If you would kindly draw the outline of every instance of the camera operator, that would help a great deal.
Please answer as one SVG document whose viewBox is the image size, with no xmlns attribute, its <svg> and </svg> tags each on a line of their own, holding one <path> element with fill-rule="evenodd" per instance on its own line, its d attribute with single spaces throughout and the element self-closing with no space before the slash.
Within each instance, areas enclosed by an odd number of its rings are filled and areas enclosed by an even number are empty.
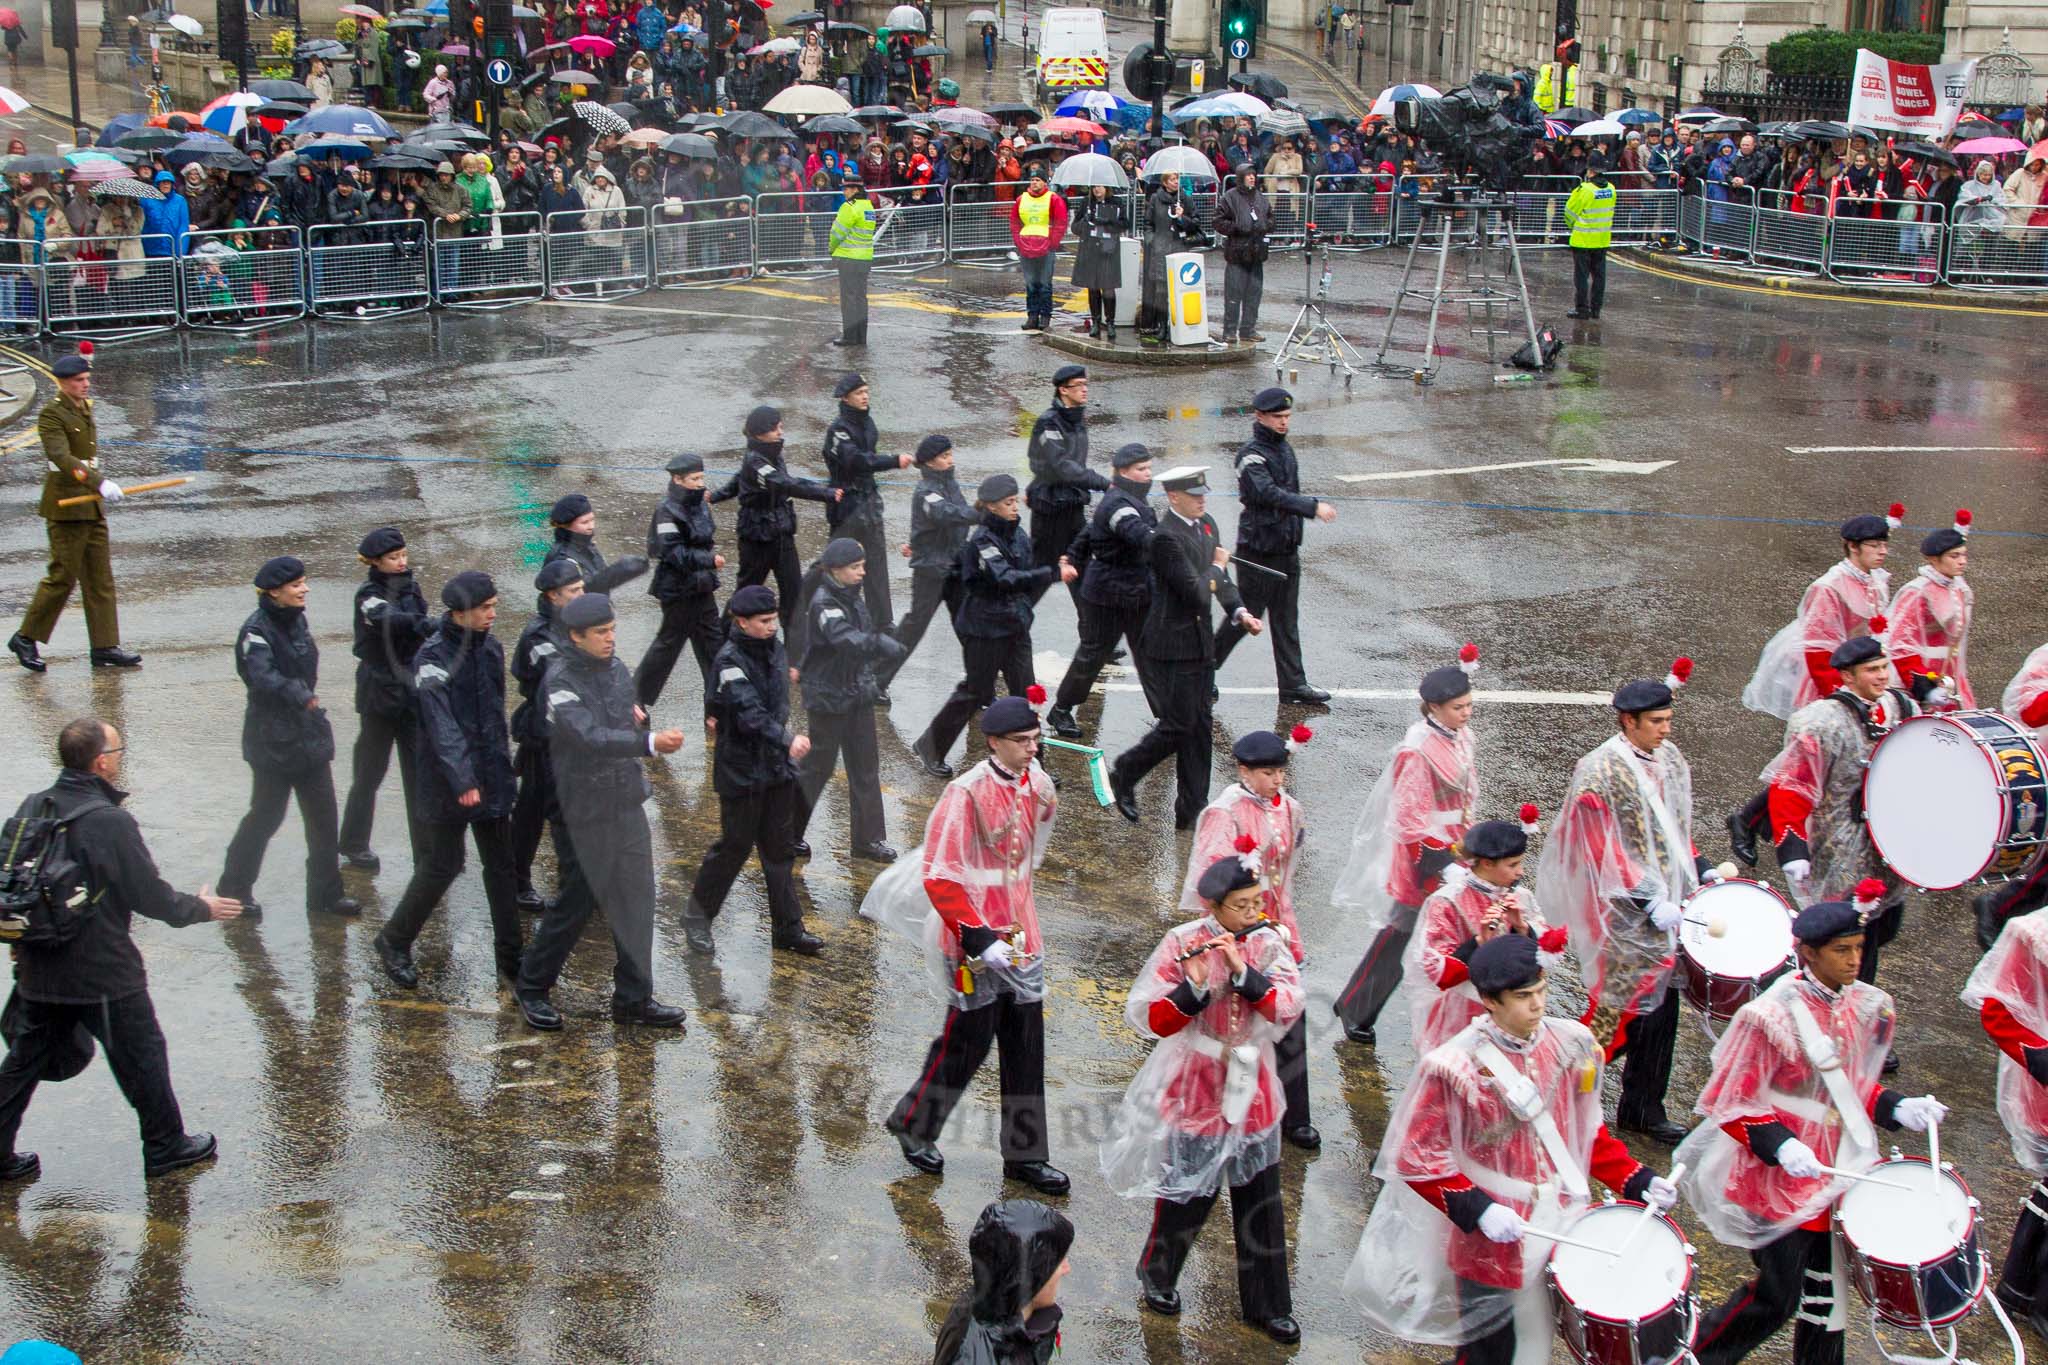
<svg viewBox="0 0 2048 1365">
<path fill-rule="evenodd" d="M 1232 185 L 1219 196 L 1212 221 L 1213 231 L 1223 239 L 1223 252 L 1226 263 L 1223 344 L 1234 344 L 1240 337 L 1249 343 L 1265 339 L 1255 326 L 1263 291 L 1263 267 L 1269 253 L 1267 238 L 1272 228 L 1272 204 L 1258 188 L 1258 172 L 1248 164 L 1236 168 Z"/>
</svg>

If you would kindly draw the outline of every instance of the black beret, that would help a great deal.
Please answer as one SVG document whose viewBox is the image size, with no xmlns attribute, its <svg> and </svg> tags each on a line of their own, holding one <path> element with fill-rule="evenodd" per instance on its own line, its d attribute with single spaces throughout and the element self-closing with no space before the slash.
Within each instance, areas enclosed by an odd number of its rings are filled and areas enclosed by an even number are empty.
<svg viewBox="0 0 2048 1365">
<path fill-rule="evenodd" d="M 984 479 L 978 487 L 976 495 L 977 501 L 984 503 L 994 503 L 1015 495 L 1019 492 L 1017 481 L 1011 474 L 995 474 Z"/>
<path fill-rule="evenodd" d="M 666 471 L 673 475 L 683 475 L 701 471 L 705 468 L 702 456 L 698 454 L 685 452 L 672 457 L 665 466 Z"/>
<path fill-rule="evenodd" d="M 1040 728 L 1039 716 L 1025 698 L 1013 695 L 999 698 L 984 709 L 979 719 L 979 727 L 985 735 L 1003 736 L 1036 731 Z"/>
<path fill-rule="evenodd" d="M 615 615 L 609 596 L 603 593 L 585 593 L 564 606 L 558 614 L 563 627 L 574 631 L 588 630 L 615 620 Z"/>
<path fill-rule="evenodd" d="M 1079 379 L 1085 379 L 1088 373 L 1086 367 L 1078 364 L 1068 364 L 1057 369 L 1053 376 L 1053 384 L 1057 388 Z"/>
<path fill-rule="evenodd" d="M 1239 737 L 1233 745 L 1232 752 L 1235 762 L 1248 767 L 1278 767 L 1288 765 L 1290 753 L 1284 740 L 1274 731 L 1256 730 Z"/>
<path fill-rule="evenodd" d="M 953 449 L 953 444 L 949 437 L 938 434 L 932 434 L 923 438 L 915 449 L 914 458 L 919 465 L 923 465 Z"/>
<path fill-rule="evenodd" d="M 75 377 L 89 373 L 91 369 L 90 360 L 75 354 L 59 358 L 52 364 L 51 371 L 56 378 L 62 379 Z"/>
<path fill-rule="evenodd" d="M 1132 442 L 1118 447 L 1112 456 L 1111 461 L 1113 468 L 1122 469 L 1139 462 L 1152 459 L 1151 453 L 1142 443 Z"/>
<path fill-rule="evenodd" d="M 1816 903 L 1801 911 L 1793 921 L 1792 930 L 1796 940 L 1809 946 L 1817 947 L 1850 934 L 1862 934 L 1865 930 L 1865 916 L 1849 901 L 1827 901 Z"/>
<path fill-rule="evenodd" d="M 406 542 L 402 534 L 397 528 L 388 526 L 375 529 L 365 535 L 359 544 L 358 553 L 362 558 L 374 560 L 406 546 Z"/>
<path fill-rule="evenodd" d="M 834 397 L 839 398 L 844 398 L 852 392 L 860 388 L 867 387 L 867 381 L 857 372 L 847 372 L 839 378 L 834 388 Z"/>
<path fill-rule="evenodd" d="M 1886 652 L 1883 643 L 1875 637 L 1866 635 L 1852 637 L 1844 641 L 1833 650 L 1829 659 L 1829 667 L 1839 671 L 1873 660 L 1885 657 Z"/>
<path fill-rule="evenodd" d="M 1233 854 L 1217 859 L 1201 875 L 1197 884 L 1197 893 L 1202 900 L 1212 904 L 1219 903 L 1232 892 L 1257 885 L 1258 875 L 1244 860 Z"/>
<path fill-rule="evenodd" d="M 778 613 L 779 607 L 775 593 L 764 585 L 756 584 L 739 588 L 728 601 L 728 612 L 735 617 L 753 617 Z"/>
<path fill-rule="evenodd" d="M 1889 540 L 1891 526 L 1885 517 L 1872 514 L 1862 514 L 1850 518 L 1841 525 L 1840 536 L 1845 541 L 1857 542 L 1871 540 Z"/>
<path fill-rule="evenodd" d="M 291 556 L 278 556 L 266 561 L 258 570 L 253 580 L 255 588 L 266 590 L 276 589 L 301 578 L 305 577 L 305 567 L 299 559 Z"/>
<path fill-rule="evenodd" d="M 551 591 L 582 580 L 583 574 L 580 566 L 574 559 L 564 556 L 544 564 L 533 581 L 535 589 L 541 592 Z"/>
<path fill-rule="evenodd" d="M 1432 704 L 1447 703 L 1469 694 L 1473 689 L 1470 675 L 1462 668 L 1455 666 L 1444 666 L 1430 671 L 1422 678 L 1419 689 L 1420 700 Z"/>
<path fill-rule="evenodd" d="M 442 604 L 453 610 L 465 610 L 477 607 L 497 596 L 497 589 L 491 577 L 482 570 L 466 570 L 457 574 L 445 583 L 440 593 Z"/>
<path fill-rule="evenodd" d="M 777 408 L 767 405 L 759 405 L 747 415 L 743 426 L 744 434 L 750 438 L 761 436 L 781 424 L 782 416 Z"/>
<path fill-rule="evenodd" d="M 1264 389 L 1255 394 L 1252 400 L 1252 406 L 1255 411 L 1266 413 L 1289 411 L 1292 405 L 1292 396 L 1286 389 L 1275 386 Z"/>
<path fill-rule="evenodd" d="M 593 511 L 593 507 L 589 498 L 581 493 L 571 493 L 560 497 L 552 506 L 549 516 L 550 522 L 556 525 L 567 525 L 580 517 Z"/>
<path fill-rule="evenodd" d="M 864 546 L 857 540 L 846 537 L 837 537 L 830 541 L 823 551 L 820 563 L 827 569 L 836 569 L 863 562 L 866 557 Z"/>
<path fill-rule="evenodd" d="M 1931 559 L 1967 545 L 1967 539 L 1963 534 L 1952 527 L 1935 530 L 1924 538 L 1920 545 L 1920 552 Z"/>
<path fill-rule="evenodd" d="M 1673 705 L 1674 693 L 1664 681 L 1640 679 L 1623 684 L 1613 695 L 1611 703 L 1614 709 L 1623 714 L 1635 714 L 1667 708 Z"/>
<path fill-rule="evenodd" d="M 1480 945 L 1467 964 L 1469 978 L 1475 990 L 1482 996 L 1496 996 L 1534 984 L 1543 973 L 1537 940 L 1525 934 L 1507 934 Z"/>
<path fill-rule="evenodd" d="M 1490 820 L 1477 823 L 1469 829 L 1459 841 L 1466 855 L 1472 858 L 1502 859 L 1526 854 L 1528 843 L 1527 835 L 1518 823 L 1500 820 Z"/>
</svg>

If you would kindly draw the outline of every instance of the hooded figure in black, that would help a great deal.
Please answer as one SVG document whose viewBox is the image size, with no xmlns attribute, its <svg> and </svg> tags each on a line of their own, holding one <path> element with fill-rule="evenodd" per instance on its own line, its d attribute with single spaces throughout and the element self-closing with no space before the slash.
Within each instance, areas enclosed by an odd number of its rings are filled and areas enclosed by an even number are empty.
<svg viewBox="0 0 2048 1365">
<path fill-rule="evenodd" d="M 703 457 L 685 452 L 674 457 L 665 465 L 670 477 L 665 497 L 652 515 L 647 540 L 648 557 L 656 566 L 648 592 L 662 604 L 662 624 L 634 674 L 639 705 L 651 709 L 659 697 L 687 640 L 705 681 L 704 714 L 709 717 L 710 667 L 725 635 L 715 600 L 719 571 L 726 561 L 716 550 L 714 522 L 706 498 Z"/>
<path fill-rule="evenodd" d="M 1058 1350 L 1061 1312 L 1056 1299 L 1076 1230 L 1066 1216 L 1036 1200 L 1012 1198 L 986 1206 L 968 1239 L 974 1278 L 972 1292 L 957 1300 L 939 1332 L 932 1365 L 1046 1365 Z"/>
<path fill-rule="evenodd" d="M 354 747 L 352 781 L 339 826 L 342 855 L 351 865 L 375 872 L 381 863 L 369 846 L 377 792 L 396 748 L 409 832 L 415 784 L 411 659 L 431 631 L 429 607 L 413 579 L 402 533 L 395 527 L 381 527 L 365 535 L 357 552 L 368 567 L 366 580 L 357 590 L 354 606 L 354 653 L 357 660 L 355 705 L 360 720 Z M 410 841 L 415 862 L 420 854 L 416 836 Z"/>
<path fill-rule="evenodd" d="M 740 564 L 736 587 L 764 584 L 771 573 L 775 576 L 780 622 L 786 630 L 793 614 L 796 592 L 802 571 L 794 542 L 796 519 L 790 498 L 836 503 L 842 495 L 838 489 L 790 474 L 785 463 L 782 414 L 773 406 L 761 405 L 752 410 L 743 423 L 748 447 L 738 474 L 710 496 L 713 503 L 735 497 L 739 499 L 738 533 L 740 544 Z"/>
<path fill-rule="evenodd" d="M 910 455 L 880 455 L 878 430 L 870 411 L 868 384 L 862 375 L 851 371 L 839 379 L 834 389 L 840 412 L 824 433 L 823 456 L 831 479 L 840 494 L 839 501 L 827 506 L 828 525 L 833 534 L 858 541 L 872 570 L 863 587 L 869 615 L 879 630 L 891 630 L 894 620 L 886 569 L 888 563 L 882 499 L 874 478 L 876 472 L 909 467 Z"/>
</svg>

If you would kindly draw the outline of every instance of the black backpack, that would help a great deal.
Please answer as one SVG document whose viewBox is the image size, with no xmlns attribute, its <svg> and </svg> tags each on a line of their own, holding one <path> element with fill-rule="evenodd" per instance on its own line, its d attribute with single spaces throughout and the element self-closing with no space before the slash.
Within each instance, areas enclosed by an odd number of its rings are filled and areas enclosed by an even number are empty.
<svg viewBox="0 0 2048 1365">
<path fill-rule="evenodd" d="M 46 948 L 63 946 L 73 940 L 86 920 L 96 911 L 102 891 L 92 886 L 87 867 L 76 857 L 67 833 L 79 817 L 110 804 L 95 800 L 67 820 L 54 818 L 55 803 L 46 793 L 26 800 L 16 814 L 0 825 L 0 942 Z"/>
</svg>

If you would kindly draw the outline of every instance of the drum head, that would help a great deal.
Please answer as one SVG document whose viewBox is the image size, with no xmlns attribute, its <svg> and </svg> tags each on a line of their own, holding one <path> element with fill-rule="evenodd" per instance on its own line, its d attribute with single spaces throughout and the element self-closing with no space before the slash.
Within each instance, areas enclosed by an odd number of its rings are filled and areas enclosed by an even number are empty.
<svg viewBox="0 0 2048 1365">
<path fill-rule="evenodd" d="M 1968 728 L 1941 716 L 1908 719 L 1878 743 L 1870 761 L 1865 790 L 1865 816 L 1873 844 L 1888 867 L 1905 880 L 1925 889 L 1950 889 L 1975 879 L 1988 865 L 2004 832 L 2005 806 L 1996 769 Z"/>
<path fill-rule="evenodd" d="M 1898 1265 L 1920 1265 L 1941 1258 L 1961 1242 L 1971 1222 L 1968 1192 L 1947 1172 L 1937 1171 L 1926 1161 L 1897 1160 L 1878 1163 L 1870 1173 L 1895 1184 L 1911 1186 L 1910 1190 L 1853 1181 L 1838 1203 L 1838 1215 L 1844 1233 L 1861 1253 L 1875 1260 Z"/>
<path fill-rule="evenodd" d="M 1679 940 L 1688 956 L 1700 966 L 1718 975 L 1737 978 L 1758 978 L 1779 966 L 1792 954 L 1791 911 L 1786 901 L 1769 887 L 1752 881 L 1728 880 L 1704 886 L 1685 902 Z"/>
<path fill-rule="evenodd" d="M 1653 1218 L 1620 1258 L 1559 1244 L 1549 1265 L 1560 1291 L 1585 1313 L 1617 1321 L 1649 1319 L 1684 1295 L 1690 1266 L 1682 1237 L 1662 1218 Z M 1617 1246 L 1629 1236 L 1643 1216 L 1641 1207 L 1616 1205 L 1593 1208 L 1568 1230 L 1575 1239 L 1605 1247 Z"/>
</svg>

